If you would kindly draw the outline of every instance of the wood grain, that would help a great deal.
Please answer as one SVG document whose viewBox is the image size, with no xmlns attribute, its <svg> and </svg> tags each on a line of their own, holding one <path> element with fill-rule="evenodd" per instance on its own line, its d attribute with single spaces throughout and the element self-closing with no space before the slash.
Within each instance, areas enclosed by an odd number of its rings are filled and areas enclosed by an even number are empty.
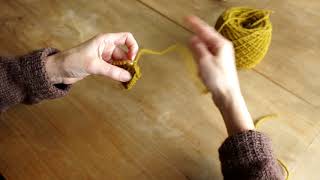
<svg viewBox="0 0 320 180">
<path fill-rule="evenodd" d="M 219 16 L 225 9 L 236 6 L 243 6 L 269 9 L 273 11 L 271 17 L 273 25 L 273 34 L 271 47 L 264 61 L 254 69 L 276 84 L 300 98 L 315 106 L 320 107 L 320 71 L 318 71 L 320 64 L 318 60 L 320 44 L 318 40 L 320 37 L 320 31 L 317 30 L 320 19 L 319 8 L 320 10 L 320 2 L 316 0 L 311 0 L 307 2 L 300 0 L 267 0 L 263 1 L 249 0 L 229 0 L 225 1 L 217 0 L 188 0 L 190 1 L 178 0 L 174 1 L 168 0 L 156 1 L 158 0 L 140 0 L 142 3 L 178 24 L 187 28 L 182 19 L 187 15 L 194 14 L 199 16 L 212 25 L 214 25 Z"/>
<path fill-rule="evenodd" d="M 18 105 L 0 116 L 0 171 L 9 179 L 19 180 L 46 179 L 161 179 L 194 179 L 201 180 L 222 179 L 217 150 L 226 137 L 226 131 L 219 113 L 212 103 L 210 95 L 202 95 L 193 81 L 185 65 L 185 61 L 176 51 L 163 56 L 146 56 L 140 59 L 143 77 L 131 91 L 124 90 L 121 85 L 103 77 L 92 76 L 75 85 L 68 96 L 56 100 L 43 102 L 34 106 Z M 190 35 L 188 31 L 141 3 L 130 0 L 111 1 L 96 0 L 93 4 L 86 1 L 67 2 L 48 0 L 15 0 L 9 1 L 1 0 L 0 22 L 3 26 L 0 30 L 0 53 L 11 55 L 25 53 L 33 49 L 49 46 L 66 49 L 89 38 L 97 33 L 127 31 L 132 32 L 138 40 L 141 47 L 161 50 L 176 42 L 185 44 Z M 252 71 L 240 72 L 243 92 L 254 118 L 271 113 L 277 113 L 279 118 L 264 124 L 260 129 L 272 137 L 277 156 L 286 161 L 291 169 L 304 164 L 299 159 L 317 136 L 319 127 L 318 112 L 313 106 L 280 87 L 265 76 Z"/>
<path fill-rule="evenodd" d="M 319 178 L 319 174 L 318 170 L 319 164 L 318 160 L 320 159 L 320 150 L 319 152 L 320 146 L 320 137 L 318 136 L 309 147 L 302 157 L 298 160 L 301 162 L 303 162 L 304 163 L 299 163 L 295 168 L 295 170 L 292 176 L 292 179 L 294 180 L 307 179 L 312 180 L 316 180 Z"/>
</svg>

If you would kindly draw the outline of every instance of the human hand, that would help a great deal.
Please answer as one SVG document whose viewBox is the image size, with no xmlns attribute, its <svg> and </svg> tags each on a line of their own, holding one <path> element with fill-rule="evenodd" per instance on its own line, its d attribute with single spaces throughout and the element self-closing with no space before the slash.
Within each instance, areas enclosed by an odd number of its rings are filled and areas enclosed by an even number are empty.
<svg viewBox="0 0 320 180">
<path fill-rule="evenodd" d="M 72 84 L 84 78 L 89 75 L 103 75 L 118 81 L 125 82 L 130 80 L 131 76 L 129 72 L 111 64 L 112 61 L 125 60 L 134 60 L 139 48 L 136 41 L 131 33 L 112 33 L 108 34 L 104 34 L 98 35 L 87 41 L 69 50 L 61 52 L 51 56 L 49 56 L 46 62 L 46 70 L 50 81 L 54 84 L 64 83 L 65 84 Z M 128 52 L 121 48 L 121 46 L 127 46 Z"/>
<path fill-rule="evenodd" d="M 254 125 L 250 114 L 248 110 L 244 99 L 241 93 L 236 69 L 234 51 L 232 43 L 226 39 L 210 26 L 200 19 L 194 16 L 191 16 L 186 19 L 188 24 L 195 34 L 190 41 L 190 47 L 196 60 L 197 60 L 200 76 L 207 87 L 211 91 L 213 99 L 220 111 L 223 117 L 229 135 L 250 130 L 254 130 Z"/>
<path fill-rule="evenodd" d="M 216 30 L 200 19 L 194 16 L 190 16 L 186 18 L 187 23 L 191 29 L 195 34 L 190 41 L 190 47 L 196 60 L 198 64 L 199 74 L 204 83 L 207 87 L 209 91 L 213 94 L 213 98 L 216 104 L 223 97 L 227 96 L 231 93 L 236 93 L 240 92 L 240 88 L 235 64 L 235 60 L 234 51 L 232 43 L 219 34 Z"/>
</svg>

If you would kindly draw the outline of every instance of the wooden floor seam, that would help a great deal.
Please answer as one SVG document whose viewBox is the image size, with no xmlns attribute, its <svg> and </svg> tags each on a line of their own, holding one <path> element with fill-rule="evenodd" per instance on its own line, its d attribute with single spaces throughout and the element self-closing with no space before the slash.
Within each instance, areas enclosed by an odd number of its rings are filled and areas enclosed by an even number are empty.
<svg viewBox="0 0 320 180">
<path fill-rule="evenodd" d="M 258 71 L 257 69 L 253 69 L 253 71 L 262 76 L 266 79 L 268 80 L 277 86 L 289 93 L 301 100 L 314 107 L 318 107 L 297 94 L 293 92 L 279 83 L 273 80 L 263 73 Z M 158 14 L 176 25 L 180 27 L 188 32 L 192 33 L 192 31 L 182 25 L 164 14 L 146 3 L 140 0 L 137 0 L 138 2 L 147 8 Z"/>
</svg>

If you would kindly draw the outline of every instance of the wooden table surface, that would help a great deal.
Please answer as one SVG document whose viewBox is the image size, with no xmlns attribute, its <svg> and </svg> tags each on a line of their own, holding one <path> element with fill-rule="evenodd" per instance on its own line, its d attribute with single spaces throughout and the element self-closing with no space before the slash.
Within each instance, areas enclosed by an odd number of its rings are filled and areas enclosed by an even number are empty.
<svg viewBox="0 0 320 180">
<path fill-rule="evenodd" d="M 209 95 L 201 94 L 186 65 L 188 59 L 184 59 L 177 51 L 161 56 L 144 56 L 141 62 L 143 77 L 131 91 L 123 90 L 120 84 L 99 76 L 90 77 L 74 85 L 69 95 L 63 98 L 51 101 L 45 101 L 34 106 L 18 105 L 0 115 L 0 172 L 10 180 L 85 179 L 183 179 L 201 180 L 222 179 L 217 150 L 227 135 L 223 122 Z M 320 33 L 317 29 L 320 18 L 320 2 L 313 0 L 306 2 L 299 0 L 267 0 L 263 1 L 245 0 L 241 1 L 237 0 L 218 1 L 212 0 L 161 0 L 118 0 L 73 1 L 35 0 L 0 0 L 0 55 L 14 55 L 26 53 L 31 50 L 44 47 L 55 47 L 63 50 L 71 47 L 101 32 L 114 32 L 129 31 L 133 33 L 139 42 L 140 47 L 160 50 L 176 43 L 185 44 L 191 34 L 183 23 L 182 17 L 191 13 L 199 15 L 212 25 L 220 14 L 228 7 L 243 5 L 266 8 L 273 10 L 272 20 L 274 27 L 271 49 L 264 61 L 253 70 L 239 72 L 242 89 L 252 115 L 254 119 L 267 114 L 277 114 L 279 118 L 263 123 L 260 129 L 272 138 L 276 155 L 288 165 L 293 179 L 317 179 L 320 156 L 319 128 L 320 84 L 319 41 Z"/>
</svg>

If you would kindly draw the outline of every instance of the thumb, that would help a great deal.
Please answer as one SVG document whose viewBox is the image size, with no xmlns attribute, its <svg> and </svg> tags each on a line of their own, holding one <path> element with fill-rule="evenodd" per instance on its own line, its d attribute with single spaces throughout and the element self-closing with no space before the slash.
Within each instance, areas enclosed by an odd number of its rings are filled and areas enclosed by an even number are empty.
<svg viewBox="0 0 320 180">
<path fill-rule="evenodd" d="M 98 61 L 95 72 L 95 74 L 103 75 L 109 77 L 114 80 L 123 82 L 127 82 L 128 81 L 132 78 L 130 73 L 127 71 L 121 68 L 108 63 L 104 61 Z"/>
</svg>

